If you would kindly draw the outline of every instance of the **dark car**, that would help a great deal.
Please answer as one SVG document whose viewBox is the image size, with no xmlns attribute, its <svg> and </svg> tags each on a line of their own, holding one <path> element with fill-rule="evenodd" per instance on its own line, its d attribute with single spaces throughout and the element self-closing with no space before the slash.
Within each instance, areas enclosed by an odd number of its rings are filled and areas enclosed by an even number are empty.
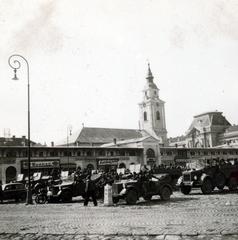
<svg viewBox="0 0 238 240">
<path fill-rule="evenodd" d="M 196 167 L 184 172 L 183 173 L 180 184 L 181 192 L 185 194 L 189 194 L 193 188 L 200 188 L 203 194 L 208 194 L 212 192 L 216 188 L 222 190 L 226 186 L 231 190 L 237 189 L 238 181 L 238 165 L 226 164 L 219 164 L 216 162 L 210 163 L 208 165 L 200 167 Z"/>
<path fill-rule="evenodd" d="M 113 202 L 116 203 L 121 199 L 125 199 L 126 203 L 130 205 L 132 204 L 136 204 L 137 200 L 141 197 L 142 197 L 146 200 L 151 200 L 152 196 L 157 195 L 159 195 L 162 200 L 169 200 L 173 192 L 172 187 L 170 183 L 170 178 L 168 174 L 160 174 L 156 175 L 153 175 L 146 179 L 147 178 L 140 177 L 137 179 L 131 179 L 121 180 L 112 184 L 112 190 Z"/>
<path fill-rule="evenodd" d="M 49 186 L 47 194 L 48 202 L 60 202 L 58 201 L 65 202 L 71 202 L 73 197 L 75 197 L 80 196 L 84 198 L 85 194 L 85 179 L 81 178 L 83 179 L 71 181 L 63 181 L 62 183 L 58 184 L 54 184 L 50 186 Z M 97 189 L 95 190 L 100 190 L 101 188 L 97 187 L 99 182 L 101 178 L 101 174 L 93 174 L 91 178 L 95 183 Z M 97 196 L 99 194 L 98 192 Z"/>
<path fill-rule="evenodd" d="M 26 189 L 24 185 L 25 184 L 19 183 L 10 183 L 6 184 L 3 184 L 2 187 L 2 199 L 5 200 L 12 200 L 12 199 L 16 201 L 17 203 L 20 200 L 24 201 L 26 198 Z"/>
</svg>

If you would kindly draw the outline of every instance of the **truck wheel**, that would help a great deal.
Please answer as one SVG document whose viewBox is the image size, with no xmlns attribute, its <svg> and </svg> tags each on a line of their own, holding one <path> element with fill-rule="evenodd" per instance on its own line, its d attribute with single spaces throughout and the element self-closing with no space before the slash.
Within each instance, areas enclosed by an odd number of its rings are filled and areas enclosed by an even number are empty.
<svg viewBox="0 0 238 240">
<path fill-rule="evenodd" d="M 203 194 L 210 194 L 213 190 L 214 188 L 212 182 L 209 178 L 208 178 L 204 180 L 201 187 L 201 190 Z"/>
<path fill-rule="evenodd" d="M 112 199 L 114 204 L 117 204 L 119 202 L 119 198 L 117 197 L 113 197 L 113 199 Z"/>
<path fill-rule="evenodd" d="M 137 200 L 137 194 L 135 190 L 128 190 L 128 193 L 127 191 L 125 199 L 127 204 L 130 205 L 136 204 Z"/>
<path fill-rule="evenodd" d="M 237 188 L 237 182 L 235 178 L 230 178 L 228 184 L 228 185 L 229 190 L 233 191 L 231 190 L 236 190 Z"/>
<path fill-rule="evenodd" d="M 67 203 L 67 202 L 71 202 L 72 200 L 72 193 L 69 191 L 63 191 L 61 195 L 62 202 Z"/>
<path fill-rule="evenodd" d="M 164 186 L 161 191 L 160 196 L 161 200 L 166 201 L 168 201 L 169 200 L 172 193 L 171 189 L 169 187 L 165 186 Z"/>
<path fill-rule="evenodd" d="M 191 191 L 191 186 L 189 186 L 181 185 L 181 192 L 186 195 L 188 195 Z"/>
<path fill-rule="evenodd" d="M 215 177 L 215 182 L 216 186 L 219 190 L 223 190 L 224 187 L 226 182 L 226 178 L 225 178 L 224 174 L 223 174 L 219 172 Z"/>
<path fill-rule="evenodd" d="M 43 194 L 44 195 L 38 195 L 40 194 L 36 195 L 35 202 L 38 204 L 45 204 L 47 200 L 47 196 Z"/>
</svg>

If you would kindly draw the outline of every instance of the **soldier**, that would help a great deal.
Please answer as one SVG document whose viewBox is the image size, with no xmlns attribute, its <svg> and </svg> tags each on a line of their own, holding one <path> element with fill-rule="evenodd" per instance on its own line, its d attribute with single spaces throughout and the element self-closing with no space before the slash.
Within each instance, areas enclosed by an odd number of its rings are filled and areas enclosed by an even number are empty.
<svg viewBox="0 0 238 240">
<path fill-rule="evenodd" d="M 0 200 L 2 204 L 3 202 L 3 195 L 2 186 L 2 182 L 0 182 Z"/>
<path fill-rule="evenodd" d="M 85 195 L 84 206 L 87 206 L 89 201 L 89 199 L 91 196 L 94 204 L 94 206 L 97 206 L 96 193 L 96 188 L 95 184 L 91 179 L 91 174 L 89 174 L 86 178 L 85 191 Z"/>
</svg>

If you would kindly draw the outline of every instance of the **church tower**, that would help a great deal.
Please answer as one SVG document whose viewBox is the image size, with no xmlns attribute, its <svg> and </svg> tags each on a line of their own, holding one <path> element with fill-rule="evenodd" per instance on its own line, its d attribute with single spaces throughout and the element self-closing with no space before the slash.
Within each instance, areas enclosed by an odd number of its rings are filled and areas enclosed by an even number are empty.
<svg viewBox="0 0 238 240">
<path fill-rule="evenodd" d="M 140 104 L 139 102 L 140 118 L 140 127 L 141 129 L 146 131 L 153 136 L 155 136 L 160 140 L 160 144 L 165 145 L 166 145 L 167 139 L 167 134 L 165 118 L 165 113 L 164 106 L 165 102 L 160 99 L 159 96 L 159 90 L 155 83 L 153 81 L 154 77 L 153 76 L 150 68 L 150 64 L 148 64 L 148 73 L 146 79 L 146 84 L 143 91 L 143 100 Z"/>
</svg>

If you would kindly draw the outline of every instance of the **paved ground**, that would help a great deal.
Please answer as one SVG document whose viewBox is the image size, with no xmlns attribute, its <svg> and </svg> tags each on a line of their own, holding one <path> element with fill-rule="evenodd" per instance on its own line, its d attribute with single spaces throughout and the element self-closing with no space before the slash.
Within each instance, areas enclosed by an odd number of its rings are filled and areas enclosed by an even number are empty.
<svg viewBox="0 0 238 240">
<path fill-rule="evenodd" d="M 163 239 L 167 240 L 172 239 L 176 240 L 179 239 L 238 239 L 238 193 L 221 193 L 209 195 L 203 195 L 196 191 L 191 195 L 186 196 L 176 191 L 169 202 L 163 202 L 159 199 L 155 198 L 150 202 L 146 202 L 142 200 L 135 206 L 128 206 L 121 202 L 116 206 L 110 207 L 105 207 L 101 202 L 97 208 L 90 202 L 89 207 L 83 207 L 81 199 L 75 199 L 73 203 L 65 204 L 26 205 L 22 203 L 17 204 L 13 203 L 8 203 L 0 204 L 0 239 L 119 239 Z"/>
</svg>

